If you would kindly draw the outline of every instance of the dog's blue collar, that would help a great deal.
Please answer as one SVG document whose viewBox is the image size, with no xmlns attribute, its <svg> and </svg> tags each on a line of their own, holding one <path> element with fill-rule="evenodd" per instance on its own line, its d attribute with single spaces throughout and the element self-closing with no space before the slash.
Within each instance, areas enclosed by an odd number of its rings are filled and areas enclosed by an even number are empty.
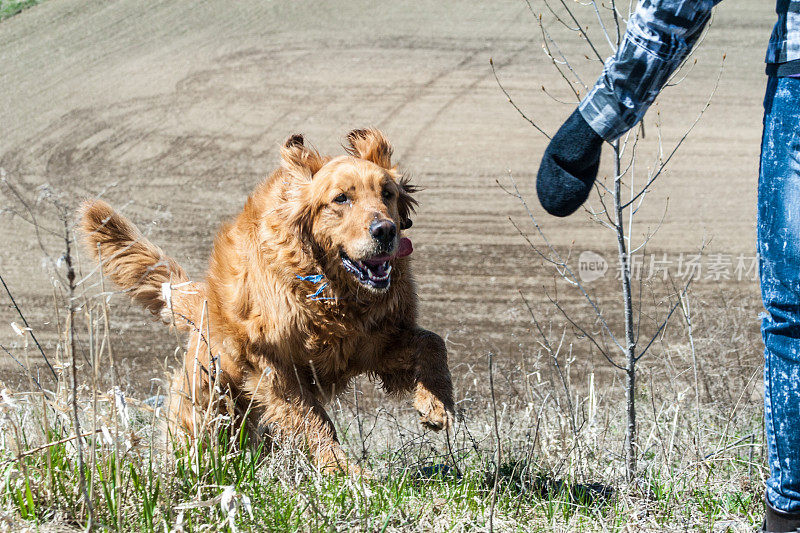
<svg viewBox="0 0 800 533">
<path fill-rule="evenodd" d="M 325 279 L 324 275 L 320 274 L 314 274 L 305 276 L 295 275 L 298 279 L 312 283 L 316 285 L 321 283 L 314 293 L 307 295 L 307 299 L 318 300 L 335 300 L 335 297 L 327 297 L 321 296 L 324 290 L 328 285 L 328 283 Z"/>
<path fill-rule="evenodd" d="M 324 275 L 320 274 L 315 274 L 311 275 L 304 276 L 298 275 L 296 275 L 297 278 L 303 281 L 307 281 L 316 284 L 320 283 L 324 278 Z"/>
</svg>

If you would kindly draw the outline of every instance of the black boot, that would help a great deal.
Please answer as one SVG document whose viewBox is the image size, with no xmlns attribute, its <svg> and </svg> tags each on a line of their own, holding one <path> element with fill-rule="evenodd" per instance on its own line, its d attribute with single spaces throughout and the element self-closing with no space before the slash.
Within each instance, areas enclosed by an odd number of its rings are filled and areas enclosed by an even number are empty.
<svg viewBox="0 0 800 533">
<path fill-rule="evenodd" d="M 767 498 L 765 498 L 765 519 L 761 532 L 770 533 L 800 532 L 800 513 L 789 513 L 778 510 L 772 507 Z"/>
</svg>

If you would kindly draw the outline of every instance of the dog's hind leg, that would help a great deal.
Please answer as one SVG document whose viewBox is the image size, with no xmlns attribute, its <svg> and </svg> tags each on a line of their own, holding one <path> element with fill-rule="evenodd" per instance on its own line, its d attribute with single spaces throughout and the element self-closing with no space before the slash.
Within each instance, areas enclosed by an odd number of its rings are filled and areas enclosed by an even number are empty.
<svg viewBox="0 0 800 533">
<path fill-rule="evenodd" d="M 322 403 L 313 392 L 310 383 L 300 383 L 301 379 L 295 372 L 287 371 L 283 373 L 279 371 L 273 371 L 265 376 L 253 376 L 244 383 L 244 390 L 254 398 L 254 404 L 262 413 L 259 422 L 259 426 L 267 426 L 275 441 L 293 444 L 300 440 L 307 448 L 315 465 L 323 471 L 356 474 L 366 474 L 364 470 L 350 462 L 338 441 L 333 423 L 325 411 Z"/>
</svg>

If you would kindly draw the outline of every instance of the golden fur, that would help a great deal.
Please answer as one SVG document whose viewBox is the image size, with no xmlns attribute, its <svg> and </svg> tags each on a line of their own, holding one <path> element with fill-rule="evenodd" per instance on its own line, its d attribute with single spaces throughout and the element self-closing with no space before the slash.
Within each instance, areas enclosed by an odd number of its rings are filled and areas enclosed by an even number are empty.
<svg viewBox="0 0 800 533">
<path fill-rule="evenodd" d="M 325 157 L 305 145 L 301 135 L 291 136 L 281 148 L 282 166 L 257 187 L 238 216 L 218 231 L 205 283 L 190 282 L 182 267 L 143 237 L 133 225 L 101 200 L 86 201 L 81 210 L 81 222 L 88 248 L 101 263 L 105 274 L 145 308 L 182 330 L 191 332 L 183 367 L 176 372 L 171 399 L 173 420 L 191 436 L 206 408 L 232 413 L 256 435 L 303 440 L 316 464 L 323 469 L 353 470 L 338 444 L 333 424 L 323 408 L 325 402 L 348 386 L 353 377 L 365 373 L 378 379 L 389 393 L 412 392 L 423 424 L 434 429 L 446 428 L 452 419 L 453 395 L 445 345 L 438 335 L 417 327 L 417 302 L 409 259 L 398 252 L 414 205 L 413 188 L 391 162 L 392 147 L 378 130 L 355 130 L 348 135 L 347 156 Z M 391 277 L 388 289 L 360 280 L 344 267 L 344 255 L 362 265 L 389 257 Z M 369 230 L 377 222 L 398 228 L 396 238 L 379 243 Z M 215 399 L 213 380 L 222 394 Z"/>
</svg>

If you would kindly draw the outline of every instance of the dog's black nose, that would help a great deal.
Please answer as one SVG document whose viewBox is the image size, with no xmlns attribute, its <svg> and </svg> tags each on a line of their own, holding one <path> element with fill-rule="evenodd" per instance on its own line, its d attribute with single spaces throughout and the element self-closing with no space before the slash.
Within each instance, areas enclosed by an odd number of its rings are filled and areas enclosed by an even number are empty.
<svg viewBox="0 0 800 533">
<path fill-rule="evenodd" d="M 386 246 L 390 245 L 394 241 L 397 232 L 395 224 L 388 220 L 376 220 L 370 224 L 369 230 L 373 238 L 378 241 L 381 245 Z"/>
</svg>

